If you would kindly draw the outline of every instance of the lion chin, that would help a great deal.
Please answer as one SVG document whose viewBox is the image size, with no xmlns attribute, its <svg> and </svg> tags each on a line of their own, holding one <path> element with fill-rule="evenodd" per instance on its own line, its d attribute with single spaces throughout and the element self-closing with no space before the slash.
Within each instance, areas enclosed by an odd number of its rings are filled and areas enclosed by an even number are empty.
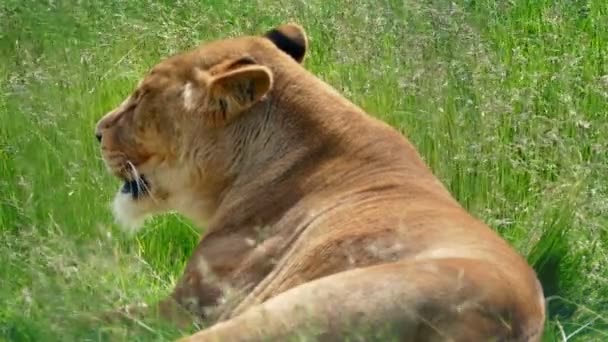
<svg viewBox="0 0 608 342">
<path fill-rule="evenodd" d="M 143 177 L 133 181 L 126 181 L 116 194 L 112 203 L 112 211 L 115 219 L 123 231 L 131 235 L 137 233 L 144 225 L 147 219 L 151 217 L 154 213 L 158 212 L 159 200 L 154 198 L 150 190 L 148 181 Z"/>
<path fill-rule="evenodd" d="M 120 192 L 118 192 L 115 197 L 112 203 L 112 211 L 116 221 L 122 229 L 122 230 L 131 235 L 137 233 L 143 226 L 145 222 L 151 215 L 142 204 L 140 200 L 134 200 L 131 194 Z"/>
</svg>

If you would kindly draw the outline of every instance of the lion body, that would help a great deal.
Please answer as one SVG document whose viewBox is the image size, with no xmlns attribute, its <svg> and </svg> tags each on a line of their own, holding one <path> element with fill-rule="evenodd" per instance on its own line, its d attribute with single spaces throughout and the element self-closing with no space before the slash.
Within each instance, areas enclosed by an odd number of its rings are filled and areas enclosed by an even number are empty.
<svg viewBox="0 0 608 342">
<path fill-rule="evenodd" d="M 545 317 L 543 294 L 533 270 L 501 237 L 461 207 L 427 167 L 409 141 L 390 126 L 370 116 L 301 66 L 306 44 L 305 34 L 295 25 L 286 25 L 263 37 L 244 37 L 218 41 L 161 62 L 140 84 L 137 92 L 97 124 L 107 165 L 121 178 L 133 177 L 122 165 L 127 161 L 150 181 L 149 197 L 132 201 L 127 194 L 118 194 L 115 209 L 121 217 L 142 216 L 174 209 L 207 228 L 170 300 L 161 303 L 167 317 L 172 302 L 216 324 L 188 338 L 193 341 L 281 340 L 314 323 L 321 339 L 338 339 L 354 326 L 389 327 L 404 340 L 421 341 L 449 340 L 464 341 L 490 340 L 539 341 Z M 154 100 L 138 100 L 139 93 L 154 94 Z M 133 141 L 119 135 L 131 131 Z"/>
</svg>

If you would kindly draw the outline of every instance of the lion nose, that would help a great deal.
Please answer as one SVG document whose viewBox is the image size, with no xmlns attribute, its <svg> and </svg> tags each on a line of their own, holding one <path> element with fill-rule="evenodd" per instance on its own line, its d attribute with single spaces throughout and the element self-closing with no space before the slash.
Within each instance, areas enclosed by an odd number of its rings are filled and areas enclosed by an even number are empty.
<svg viewBox="0 0 608 342">
<path fill-rule="evenodd" d="M 96 124 L 95 129 L 95 133 L 94 133 L 97 140 L 101 143 L 103 135 L 104 130 L 106 129 L 108 125 L 108 121 L 106 117 L 104 117 Z"/>
<path fill-rule="evenodd" d="M 119 117 L 116 113 L 118 112 L 114 111 L 107 114 L 98 121 L 95 127 L 95 135 L 98 141 L 101 143 L 104 132 L 114 124 Z"/>
</svg>

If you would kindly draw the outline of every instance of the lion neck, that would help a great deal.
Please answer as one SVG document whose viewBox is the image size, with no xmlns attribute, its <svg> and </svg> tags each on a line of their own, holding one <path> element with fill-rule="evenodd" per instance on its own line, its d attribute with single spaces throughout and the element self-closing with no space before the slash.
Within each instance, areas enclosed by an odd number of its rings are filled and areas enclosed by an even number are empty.
<svg viewBox="0 0 608 342">
<path fill-rule="evenodd" d="M 246 112 L 227 130 L 225 139 L 231 153 L 238 151 L 232 158 L 235 162 L 229 166 L 230 181 L 217 197 L 217 207 L 207 226 L 207 233 L 243 231 L 254 228 L 275 229 L 275 223 L 312 193 L 317 193 L 315 186 L 323 187 L 324 183 L 320 167 L 343 154 L 342 148 L 358 125 L 364 126 L 362 112 L 324 83 L 309 74 L 303 68 L 298 72 L 293 70 L 277 75 L 274 88 L 267 98 Z M 310 99 L 315 99 L 312 105 Z"/>
</svg>

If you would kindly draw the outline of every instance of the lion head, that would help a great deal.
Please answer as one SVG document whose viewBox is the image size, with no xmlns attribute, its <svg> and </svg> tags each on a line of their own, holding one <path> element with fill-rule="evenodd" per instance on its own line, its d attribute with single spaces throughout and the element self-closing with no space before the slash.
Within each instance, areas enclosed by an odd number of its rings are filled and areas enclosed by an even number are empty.
<svg viewBox="0 0 608 342">
<path fill-rule="evenodd" d="M 196 220 L 206 220 L 213 214 L 227 189 L 236 181 L 244 168 L 256 167 L 251 158 L 254 153 L 257 161 L 273 154 L 272 148 L 260 150 L 261 145 L 268 144 L 280 134 L 273 134 L 267 118 L 284 84 L 275 82 L 276 75 L 302 62 L 307 48 L 307 38 L 299 26 L 288 24 L 272 30 L 261 36 L 250 36 L 212 42 L 192 51 L 173 56 L 154 66 L 132 92 L 119 106 L 108 113 L 97 123 L 95 134 L 100 143 L 102 157 L 109 170 L 123 182 L 115 197 L 113 207 L 115 216 L 124 227 L 138 228 L 145 218 L 155 213 L 176 210 Z"/>
</svg>

